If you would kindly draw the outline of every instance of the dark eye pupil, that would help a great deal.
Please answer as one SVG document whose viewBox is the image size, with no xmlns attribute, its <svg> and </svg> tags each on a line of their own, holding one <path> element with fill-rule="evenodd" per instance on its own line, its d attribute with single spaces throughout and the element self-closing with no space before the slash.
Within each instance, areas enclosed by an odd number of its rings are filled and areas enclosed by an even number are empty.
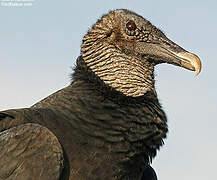
<svg viewBox="0 0 217 180">
<path fill-rule="evenodd" d="M 137 29 L 136 25 L 133 21 L 129 21 L 126 25 L 127 29 L 130 31 L 135 31 Z"/>
</svg>

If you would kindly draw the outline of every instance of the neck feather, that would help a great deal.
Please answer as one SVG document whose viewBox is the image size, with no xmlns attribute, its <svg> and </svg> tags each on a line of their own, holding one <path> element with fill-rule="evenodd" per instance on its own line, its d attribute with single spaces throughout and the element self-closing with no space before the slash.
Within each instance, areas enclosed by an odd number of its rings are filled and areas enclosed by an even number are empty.
<svg viewBox="0 0 217 180">
<path fill-rule="evenodd" d="M 79 133 L 83 133 L 88 136 L 88 143 L 93 144 L 101 149 L 103 143 L 103 148 L 106 148 L 119 163 L 127 164 L 123 167 L 124 174 L 125 172 L 135 171 L 132 168 L 128 169 L 130 163 L 141 167 L 141 164 L 148 163 L 156 154 L 156 150 L 163 144 L 163 140 L 166 136 L 167 129 L 166 120 L 166 116 L 159 103 L 155 92 L 150 91 L 139 97 L 133 97 L 127 96 L 106 84 L 94 73 L 86 63 L 81 56 L 77 60 L 77 64 L 73 76 L 73 82 L 70 88 L 73 94 L 82 94 L 82 96 L 76 96 L 78 99 L 78 104 L 87 107 L 85 114 L 90 114 L 88 118 L 84 118 L 81 113 L 78 114 L 79 120 L 82 121 L 82 128 L 79 126 Z"/>
</svg>

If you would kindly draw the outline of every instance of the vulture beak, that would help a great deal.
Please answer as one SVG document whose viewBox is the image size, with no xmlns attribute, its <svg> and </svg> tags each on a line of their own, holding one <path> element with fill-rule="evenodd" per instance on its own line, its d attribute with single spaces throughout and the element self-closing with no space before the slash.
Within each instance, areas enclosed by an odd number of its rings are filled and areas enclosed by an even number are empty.
<svg viewBox="0 0 217 180">
<path fill-rule="evenodd" d="M 162 63 L 167 63 L 172 64 L 185 68 L 189 70 L 195 71 L 196 75 L 200 73 L 202 65 L 200 60 L 198 56 L 194 54 L 187 51 L 173 42 L 167 38 L 166 37 L 162 37 L 157 40 L 158 41 L 148 43 L 146 42 L 138 42 L 136 46 L 136 51 L 142 53 L 143 56 L 148 58 L 152 60 L 157 64 Z"/>
<path fill-rule="evenodd" d="M 187 51 L 173 42 L 166 38 L 163 38 L 160 44 L 160 48 L 158 49 L 164 49 L 166 54 L 170 55 L 168 56 L 173 56 L 173 58 L 167 58 L 169 59 L 165 61 L 168 63 L 174 64 L 185 68 L 189 70 L 195 71 L 196 75 L 197 75 L 200 73 L 202 65 L 201 66 L 201 62 L 198 56 L 194 54 Z"/>
<path fill-rule="evenodd" d="M 162 38 L 160 42 L 160 47 L 157 49 L 161 50 L 162 49 L 164 55 L 163 56 L 165 55 L 165 60 L 163 60 L 167 63 L 170 63 L 178 66 L 183 67 L 189 70 L 195 71 L 196 75 L 197 75 L 200 73 L 202 65 L 201 66 L 201 62 L 198 56 L 194 54 L 187 51 L 170 40 L 166 38 Z M 168 55 L 168 60 L 167 58 Z"/>
<path fill-rule="evenodd" d="M 167 38 L 162 38 L 159 44 L 156 44 L 157 51 L 160 51 L 156 54 L 159 54 L 162 58 L 163 62 L 164 62 L 176 65 L 182 67 L 183 67 L 189 70 L 195 71 L 196 75 L 197 75 L 200 73 L 202 65 L 201 66 L 201 62 L 198 56 L 194 54 L 187 51 Z"/>
<path fill-rule="evenodd" d="M 198 75 L 200 73 L 202 65 L 201 66 L 201 62 L 198 56 L 192 53 L 186 52 L 188 51 L 185 51 L 177 53 L 173 52 L 174 54 L 175 55 L 180 58 L 181 58 L 180 65 L 185 68 L 191 70 L 195 71 L 196 75 Z"/>
</svg>

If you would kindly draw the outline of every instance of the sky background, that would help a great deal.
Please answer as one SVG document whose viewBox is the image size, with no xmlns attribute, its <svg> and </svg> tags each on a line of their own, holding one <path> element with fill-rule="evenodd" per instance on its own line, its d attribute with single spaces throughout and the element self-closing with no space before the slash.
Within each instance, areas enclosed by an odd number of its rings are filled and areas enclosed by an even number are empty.
<svg viewBox="0 0 217 180">
<path fill-rule="evenodd" d="M 152 164 L 158 175 L 159 180 L 210 180 L 217 179 L 216 171 L 217 155 L 217 79 L 216 67 L 217 65 L 217 0 L 211 0 L 204 1 L 200 0 L 165 1 L 129 0 L 114 0 L 70 1 L 36 0 L 32 2 L 32 6 L 26 7 L 3 7 L 3 0 L 0 0 L 0 20 L 1 24 L 0 29 L 0 110 L 16 108 L 28 107 L 52 93 L 68 85 L 70 80 L 71 67 L 74 67 L 76 58 L 80 55 L 80 51 L 81 39 L 96 20 L 109 11 L 119 8 L 124 8 L 132 10 L 149 20 L 155 25 L 165 32 L 168 38 L 169 38 L 187 50 L 196 54 L 201 58 L 203 66 L 201 74 L 196 77 L 194 73 L 181 68 L 166 64 L 157 66 L 156 69 L 156 87 L 160 101 L 168 117 L 169 133 L 164 145 L 158 153 Z"/>
</svg>

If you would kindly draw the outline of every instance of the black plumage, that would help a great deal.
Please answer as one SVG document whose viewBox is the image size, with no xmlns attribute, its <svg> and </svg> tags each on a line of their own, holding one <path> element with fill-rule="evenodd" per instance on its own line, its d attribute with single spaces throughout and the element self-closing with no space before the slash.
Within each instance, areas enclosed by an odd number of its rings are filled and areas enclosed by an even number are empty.
<svg viewBox="0 0 217 180">
<path fill-rule="evenodd" d="M 0 157 L 5 159 L 0 162 L 0 179 L 59 179 L 63 180 L 86 179 L 95 180 L 100 179 L 109 180 L 113 179 L 130 180 L 153 180 L 157 179 L 154 171 L 149 164 L 162 144 L 168 130 L 166 116 L 159 103 L 154 86 L 154 66 L 159 63 L 166 62 L 194 70 L 198 73 L 200 69 L 200 60 L 194 55 L 189 53 L 168 39 L 163 33 L 140 16 L 127 10 L 115 10 L 104 16 L 89 30 L 82 43 L 81 54 L 78 58 L 72 77 L 72 83 L 67 87 L 60 90 L 29 108 L 9 110 L 0 113 Z"/>
</svg>

